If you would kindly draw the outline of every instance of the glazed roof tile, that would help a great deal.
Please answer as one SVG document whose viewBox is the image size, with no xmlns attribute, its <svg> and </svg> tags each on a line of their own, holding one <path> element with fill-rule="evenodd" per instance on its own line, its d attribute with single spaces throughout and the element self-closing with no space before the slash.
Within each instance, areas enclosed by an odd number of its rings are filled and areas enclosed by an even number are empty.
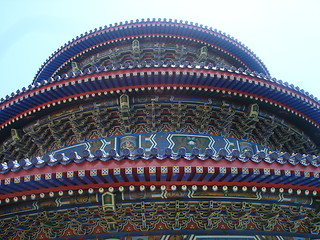
<svg viewBox="0 0 320 240">
<path fill-rule="evenodd" d="M 89 48 L 107 41 L 117 40 L 118 38 L 129 37 L 136 37 L 142 35 L 167 34 L 172 34 L 177 36 L 188 37 L 214 44 L 219 48 L 229 52 L 245 63 L 248 67 L 254 71 L 260 72 L 269 75 L 268 71 L 260 59 L 250 50 L 245 46 L 233 38 L 220 31 L 209 29 L 200 25 L 187 22 L 183 23 L 176 21 L 172 22 L 165 19 L 151 20 L 144 21 L 144 20 L 121 24 L 117 24 L 87 32 L 70 41 L 53 53 L 51 57 L 42 65 L 35 77 L 33 83 L 41 82 L 54 74 L 55 70 L 61 66 L 65 62 L 80 52 L 85 51 Z"/>
<path fill-rule="evenodd" d="M 52 167 L 58 164 L 67 165 L 73 163 L 77 163 L 79 164 L 86 161 L 90 162 L 97 161 L 109 161 L 114 160 L 118 161 L 127 160 L 134 160 L 138 159 L 149 160 L 153 159 L 164 160 L 170 159 L 174 161 L 182 159 L 191 161 L 197 159 L 204 161 L 214 160 L 215 161 L 226 160 L 230 162 L 237 161 L 244 163 L 248 162 L 252 162 L 251 168 L 257 167 L 256 163 L 264 162 L 270 164 L 277 163 L 281 165 L 286 165 L 289 169 L 297 165 L 304 167 L 310 166 L 316 168 L 320 167 L 320 160 L 319 156 L 295 154 L 291 155 L 287 153 L 280 153 L 272 152 L 268 154 L 264 152 L 258 152 L 255 154 L 250 151 L 239 152 L 238 150 L 233 150 L 230 154 L 223 148 L 215 154 L 213 150 L 209 148 L 207 149 L 201 154 L 198 148 L 192 149 L 191 153 L 187 153 L 184 147 L 177 149 L 177 153 L 175 153 L 169 148 L 164 149 L 164 153 L 160 154 L 157 148 L 150 149 L 150 153 L 145 153 L 143 148 L 137 149 L 137 154 L 132 154 L 129 149 L 123 149 L 119 155 L 113 148 L 107 152 L 100 150 L 96 150 L 93 154 L 88 150 L 86 150 L 81 153 L 75 152 L 70 152 L 67 156 L 63 153 L 58 153 L 54 155 L 45 155 L 41 157 L 33 157 L 30 159 L 25 159 L 10 161 L 7 163 L 0 163 L 0 174 L 5 174 L 10 171 L 17 172 L 22 169 L 29 170 L 32 168 L 42 168 L 46 166 L 50 166 Z"/>
<path fill-rule="evenodd" d="M 301 194 L 301 188 L 307 196 L 311 190 L 315 195 L 319 188 L 319 174 L 317 170 L 320 164 L 319 157 L 303 156 L 299 154 L 291 155 L 284 153 L 278 154 L 274 152 L 267 154 L 261 151 L 254 154 L 250 151 L 241 152 L 235 150 L 228 154 L 225 149 L 220 149 L 217 154 L 211 149 L 206 149 L 202 154 L 196 147 L 188 154 L 185 148 L 179 148 L 175 154 L 170 148 L 165 149 L 161 155 L 157 148 L 152 148 L 147 155 L 142 148 L 138 148 L 135 154 L 131 154 L 129 149 L 124 149 L 119 155 L 113 148 L 106 153 L 102 150 L 97 150 L 93 153 L 87 150 L 81 153 L 71 152 L 66 155 L 58 153 L 54 156 L 48 155 L 0 164 L 0 191 L 2 199 L 35 191 L 52 192 L 52 180 L 55 187 L 63 186 L 71 189 L 77 185 L 86 188 L 98 184 L 111 184 L 116 187 L 129 184 L 139 185 L 143 183 L 152 184 L 162 184 L 165 178 L 166 184 L 172 182 L 179 185 L 184 184 L 190 185 L 217 184 L 221 186 L 251 186 L 253 191 L 257 191 L 257 187 L 264 191 L 268 188 L 273 189 L 277 188 L 282 191 L 286 188 L 290 194 L 293 192 L 292 188 L 297 190 L 297 194 Z"/>
<path fill-rule="evenodd" d="M 315 126 L 320 127 L 320 104 L 318 100 L 295 88 L 290 85 L 284 84 L 278 80 L 249 71 L 242 71 L 241 69 L 225 68 L 213 66 L 206 66 L 189 63 L 186 65 L 172 62 L 169 64 L 161 62 L 154 62 L 150 64 L 142 63 L 137 63 L 133 66 L 127 65 L 115 65 L 105 66 L 98 68 L 96 67 L 77 72 L 69 75 L 65 74 L 62 77 L 56 76 L 40 83 L 36 83 L 4 99 L 0 103 L 0 120 L 1 126 L 10 122 L 14 118 L 56 101 L 60 101 L 66 98 L 89 94 L 96 92 L 115 91 L 121 89 L 133 88 L 147 86 L 147 87 L 162 86 L 173 86 L 194 87 L 202 89 L 206 88 L 211 89 L 228 94 L 229 91 L 237 96 L 259 100 L 265 102 L 274 107 L 280 107 L 301 117 L 306 119 Z M 157 81 L 149 79 L 152 75 L 141 75 L 140 72 L 147 72 L 151 71 L 161 77 L 164 74 L 169 77 L 166 83 L 162 82 L 161 78 Z M 125 74 L 131 72 L 136 72 L 140 77 L 138 82 L 136 76 Z M 194 69 L 200 73 L 200 77 L 195 75 Z M 203 78 L 203 74 L 209 74 L 209 77 Z M 178 74 L 182 78 L 174 78 Z M 119 79 L 125 79 L 129 81 L 119 81 Z"/>
</svg>

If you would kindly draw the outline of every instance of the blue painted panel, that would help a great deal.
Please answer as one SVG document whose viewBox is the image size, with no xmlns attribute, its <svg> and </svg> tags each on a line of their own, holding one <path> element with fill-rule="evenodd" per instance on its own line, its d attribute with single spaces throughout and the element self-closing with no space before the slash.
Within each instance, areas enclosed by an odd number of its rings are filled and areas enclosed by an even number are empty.
<svg viewBox="0 0 320 240">
<path fill-rule="evenodd" d="M 205 149 L 209 148 L 213 150 L 215 155 L 222 147 L 229 153 L 235 149 L 241 151 L 249 150 L 255 153 L 259 151 L 268 152 L 270 151 L 270 149 L 250 142 L 228 137 L 224 137 L 216 135 L 180 133 L 162 132 L 156 133 L 147 133 L 127 135 L 121 135 L 113 137 L 101 138 L 76 144 L 59 149 L 47 154 L 65 153 L 68 157 L 68 153 L 73 152 L 77 152 L 80 154 L 85 150 L 89 150 L 93 152 L 99 149 L 103 150 L 107 152 L 112 149 L 114 149 L 120 154 L 123 149 L 128 148 L 133 154 L 136 153 L 136 149 L 140 147 L 144 149 L 147 154 L 149 154 L 152 148 L 157 148 L 159 153 L 160 154 L 164 154 L 164 150 L 167 148 L 173 149 L 173 153 L 177 153 L 179 148 L 184 147 L 186 150 L 187 154 L 191 153 L 192 149 L 195 148 L 199 149 L 200 153 L 204 153 Z"/>
</svg>

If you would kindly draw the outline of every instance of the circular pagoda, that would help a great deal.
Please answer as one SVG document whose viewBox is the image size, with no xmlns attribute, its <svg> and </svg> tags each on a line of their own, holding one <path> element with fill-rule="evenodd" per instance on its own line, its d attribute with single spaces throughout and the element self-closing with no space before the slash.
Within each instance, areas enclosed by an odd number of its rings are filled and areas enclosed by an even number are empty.
<svg viewBox="0 0 320 240">
<path fill-rule="evenodd" d="M 0 108 L 0 239 L 104 239 L 147 240 L 262 239 L 314 239 L 320 236 L 319 170 L 320 134 L 320 103 L 318 99 L 299 88 L 271 77 L 265 65 L 254 53 L 236 39 L 222 32 L 195 23 L 160 19 L 146 19 L 106 26 L 83 34 L 70 41 L 53 53 L 40 68 L 31 85 L 1 99 Z"/>
</svg>

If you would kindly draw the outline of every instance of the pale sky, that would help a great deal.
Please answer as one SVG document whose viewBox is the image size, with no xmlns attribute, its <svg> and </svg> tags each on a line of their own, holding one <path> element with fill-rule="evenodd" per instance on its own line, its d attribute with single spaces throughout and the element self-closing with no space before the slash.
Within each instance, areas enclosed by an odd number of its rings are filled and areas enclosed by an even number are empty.
<svg viewBox="0 0 320 240">
<path fill-rule="evenodd" d="M 291 83 L 320 98 L 319 86 L 320 78 L 318 73 L 320 62 L 320 1 L 316 0 L 237 0 L 179 1 L 169 0 L 147 1 L 119 0 L 115 1 L 103 0 L 13 0 L 0 0 L 0 84 L 0 98 L 32 83 L 34 77 L 40 67 L 52 53 L 65 43 L 84 32 L 106 25 L 143 18 L 168 18 L 191 21 L 226 32 L 246 45 L 264 62 L 272 77 Z"/>
</svg>

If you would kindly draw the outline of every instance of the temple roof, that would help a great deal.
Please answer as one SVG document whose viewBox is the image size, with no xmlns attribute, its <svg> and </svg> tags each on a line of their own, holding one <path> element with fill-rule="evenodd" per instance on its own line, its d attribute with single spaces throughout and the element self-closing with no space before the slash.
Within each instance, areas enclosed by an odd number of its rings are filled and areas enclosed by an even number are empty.
<svg viewBox="0 0 320 240">
<path fill-rule="evenodd" d="M 69 102 L 78 101 L 84 98 L 94 98 L 102 95 L 113 94 L 124 91 L 146 91 L 159 88 L 171 89 L 175 91 L 193 92 L 197 94 L 225 96 L 236 101 L 243 101 L 249 103 L 257 103 L 275 113 L 281 112 L 281 116 L 286 118 L 290 123 L 299 127 L 309 135 L 319 146 L 317 134 L 320 124 L 320 105 L 318 100 L 292 86 L 267 76 L 234 68 L 218 68 L 214 66 L 188 63 L 173 63 L 154 62 L 150 63 L 140 63 L 133 66 L 117 65 L 94 67 L 75 73 L 73 72 L 37 83 L 0 102 L 0 123 L 1 131 L 23 119 L 29 119 L 32 115 L 55 108 Z"/>
<path fill-rule="evenodd" d="M 240 62 L 250 70 L 267 75 L 270 74 L 263 63 L 253 52 L 240 42 L 228 35 L 220 31 L 190 22 L 175 21 L 163 19 L 147 19 L 146 21 L 142 19 L 140 22 L 139 20 L 112 25 L 90 31 L 73 39 L 52 54 L 44 63 L 39 70 L 34 79 L 33 83 L 41 82 L 53 76 L 57 70 L 63 66 L 68 61 L 78 56 L 91 51 L 96 48 L 106 44 L 115 44 L 119 43 L 125 39 L 135 39 L 150 36 L 154 37 L 159 36 L 170 38 L 177 38 L 181 41 L 186 40 L 192 41 L 212 47 L 217 51 L 230 57 Z"/>
<path fill-rule="evenodd" d="M 271 110 L 283 109 L 299 117 L 292 120 L 303 119 L 299 125 L 303 127 L 305 120 L 318 128 L 320 124 L 320 101 L 315 97 L 295 86 L 270 77 L 267 69 L 261 60 L 250 50 L 240 42 L 226 34 L 201 25 L 174 20 L 158 19 L 134 21 L 111 25 L 99 28 L 81 35 L 70 41 L 53 53 L 51 57 L 42 65 L 34 79 L 33 84 L 1 99 L 0 104 L 0 126 L 2 130 L 8 124 L 22 118 L 28 114 L 38 111 L 40 106 L 44 109 L 46 105 L 83 95 L 92 94 L 100 92 L 112 92 L 121 89 L 148 87 L 164 87 L 201 88 L 217 91 L 221 94 L 234 95 L 238 99 L 254 102 L 258 100 L 268 104 Z M 199 46 L 206 46 L 212 52 L 227 59 L 230 64 L 238 65 L 238 67 L 213 65 L 207 62 L 165 62 L 161 60 L 153 59 L 150 63 L 135 61 L 133 65 L 121 62 L 104 66 L 94 66 L 76 71 L 70 71 L 70 66 L 73 61 L 85 59 L 102 50 L 113 49 L 131 42 L 136 39 L 142 39 L 148 37 L 156 39 L 163 38 L 175 43 L 195 44 Z M 136 71 L 148 72 L 152 71 L 171 76 L 165 83 L 161 80 L 149 81 L 149 75 L 144 75 L 140 82 L 132 81 L 135 77 L 129 74 L 140 74 Z M 100 81 L 104 74 L 113 80 Z M 199 72 L 200 80 L 193 76 L 195 71 Z M 177 75 L 182 76 L 180 80 L 173 78 Z M 313 128 L 307 128 L 309 132 L 313 132 Z M 63 68 L 68 65 L 69 69 Z M 98 81 L 94 80 L 97 75 Z"/>
<path fill-rule="evenodd" d="M 261 234 L 314 238 L 319 235 L 320 184 L 319 179 L 320 155 L 320 101 L 296 87 L 270 77 L 268 70 L 252 51 L 228 35 L 193 23 L 150 19 L 96 29 L 72 40 L 59 49 L 43 64 L 31 85 L 8 96 L 0 102 L 0 238 L 20 239 L 71 238 L 102 238 L 142 235 L 147 238 L 152 235 L 177 234 L 185 238 L 186 234 L 203 234 L 202 240 L 211 234 L 234 235 L 248 234 L 257 236 Z"/>
<path fill-rule="evenodd" d="M 4 137 L 10 134 L 10 128 L 20 128 L 44 114 L 65 107 L 68 103 L 73 104 L 88 98 L 97 99 L 104 95 L 114 94 L 118 95 L 124 92 L 134 92 L 155 91 L 159 88 L 178 93 L 189 93 L 226 99 L 247 104 L 257 103 L 265 110 L 277 114 L 294 126 L 299 128 L 319 146 L 320 142 L 318 134 L 320 125 L 320 101 L 297 87 L 271 77 L 263 63 L 259 60 L 253 52 L 233 38 L 219 31 L 193 23 L 162 20 L 147 20 L 127 22 L 113 25 L 88 32 L 70 41 L 53 54 L 40 69 L 35 78 L 33 84 L 14 93 L 0 101 L 0 130 Z M 194 62 L 188 61 L 177 61 L 158 59 L 145 60 L 132 58 L 130 64 L 122 58 L 114 63 L 110 63 L 103 65 L 85 65 L 81 68 L 73 68 L 72 63 L 84 61 L 93 57 L 102 52 L 118 48 L 129 48 L 129 55 L 135 55 L 131 47 L 134 41 L 140 41 L 144 47 L 151 42 L 171 44 L 186 44 L 187 48 L 198 50 L 204 47 L 212 54 L 224 58 L 229 65 L 215 65 L 211 62 L 202 62 L 201 59 Z M 147 38 L 152 40 L 148 42 L 142 42 Z"/>
</svg>

